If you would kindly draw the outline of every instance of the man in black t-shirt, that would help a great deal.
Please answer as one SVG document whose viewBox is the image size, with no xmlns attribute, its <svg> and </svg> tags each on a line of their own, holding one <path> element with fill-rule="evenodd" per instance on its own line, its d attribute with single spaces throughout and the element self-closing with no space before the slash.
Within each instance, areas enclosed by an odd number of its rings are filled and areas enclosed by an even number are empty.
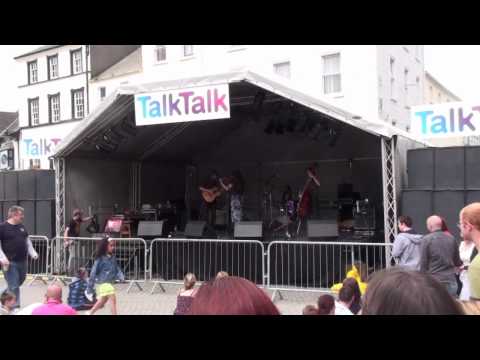
<svg viewBox="0 0 480 360">
<path fill-rule="evenodd" d="M 27 259 L 28 255 L 34 259 L 38 259 L 38 255 L 33 246 L 26 230 L 23 224 L 24 214 L 24 209 L 19 206 L 12 206 L 8 212 L 8 220 L 0 225 L 0 261 L 5 278 L 8 285 L 8 289 L 16 295 L 16 301 L 15 308 L 20 308 L 20 287 L 25 280 L 27 271 Z"/>
<path fill-rule="evenodd" d="M 74 240 L 70 238 L 75 238 L 80 237 L 80 229 L 81 223 L 91 220 L 92 217 L 83 218 L 83 212 L 79 209 L 75 209 L 73 212 L 73 216 L 65 230 L 64 235 L 64 246 L 66 250 L 66 258 L 68 259 L 67 266 L 67 270 L 70 276 L 75 276 L 78 270 L 74 263 L 74 259 L 76 255 Z"/>
</svg>

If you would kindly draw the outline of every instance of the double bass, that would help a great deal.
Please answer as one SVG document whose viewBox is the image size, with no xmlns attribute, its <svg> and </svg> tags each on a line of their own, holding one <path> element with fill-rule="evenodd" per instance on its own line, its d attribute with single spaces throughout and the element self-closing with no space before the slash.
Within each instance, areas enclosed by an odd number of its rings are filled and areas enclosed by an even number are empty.
<svg viewBox="0 0 480 360">
<path fill-rule="evenodd" d="M 300 194 L 299 199 L 297 206 L 297 214 L 300 218 L 304 218 L 309 215 L 311 207 L 311 196 L 310 192 L 306 192 L 314 179 L 316 175 L 314 166 L 307 169 L 308 179 L 307 179 L 302 191 Z"/>
</svg>

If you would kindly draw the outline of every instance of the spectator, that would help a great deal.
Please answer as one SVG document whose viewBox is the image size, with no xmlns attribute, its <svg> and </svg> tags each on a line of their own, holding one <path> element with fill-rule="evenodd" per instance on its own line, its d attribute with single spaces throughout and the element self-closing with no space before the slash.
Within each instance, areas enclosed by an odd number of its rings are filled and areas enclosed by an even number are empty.
<svg viewBox="0 0 480 360">
<path fill-rule="evenodd" d="M 62 303 L 62 288 L 56 284 L 48 286 L 45 298 L 44 304 L 38 307 L 33 310 L 32 315 L 77 315 L 76 311 L 68 305 Z"/>
<path fill-rule="evenodd" d="M 38 259 L 38 255 L 34 248 L 23 223 L 24 217 L 24 209 L 19 206 L 12 206 L 8 211 L 8 220 L 0 225 L 0 261 L 9 290 L 15 294 L 16 298 L 15 308 L 20 308 L 20 286 L 25 282 L 27 267 L 27 259 L 28 255 L 34 259 Z"/>
<path fill-rule="evenodd" d="M 342 286 L 342 287 L 339 292 L 339 296 L 338 301 L 335 302 L 335 315 L 353 315 L 353 314 L 350 310 L 350 308 L 354 300 L 354 292 L 353 287 L 349 286 Z"/>
<path fill-rule="evenodd" d="M 424 236 L 421 243 L 421 252 L 420 271 L 430 274 L 446 287 L 447 291 L 456 298 L 458 287 L 456 276 L 457 268 L 462 265 L 459 254 L 459 248 L 456 241 L 452 236 L 445 234 L 442 230 L 442 219 L 438 216 L 434 215 L 427 218 L 427 227 L 430 232 L 430 234 Z"/>
<path fill-rule="evenodd" d="M 371 279 L 364 298 L 362 309 L 362 315 L 459 315 L 463 314 L 460 304 L 449 294 L 445 287 L 432 276 L 424 273 L 394 267 L 389 269 L 378 272 Z"/>
<path fill-rule="evenodd" d="M 318 315 L 335 315 L 335 300 L 333 296 L 326 294 L 321 296 L 320 296 L 317 302 L 318 310 Z"/>
<path fill-rule="evenodd" d="M 398 228 L 400 232 L 397 236 L 393 244 L 392 255 L 396 261 L 397 265 L 413 270 L 419 270 L 420 254 L 420 243 L 423 235 L 416 234 L 412 227 L 413 222 L 409 216 L 400 216 L 398 219 Z"/>
<path fill-rule="evenodd" d="M 460 269 L 459 277 L 461 284 L 461 290 L 459 295 L 459 299 L 465 301 L 470 300 L 470 285 L 468 279 L 468 272 L 469 266 L 474 257 L 475 244 L 469 239 L 464 239 L 459 246 L 459 250 L 460 258 L 463 263 Z"/>
<path fill-rule="evenodd" d="M 193 273 L 187 273 L 184 278 L 184 286 L 179 292 L 177 298 L 177 305 L 173 315 L 185 315 L 189 310 L 197 289 L 193 289 L 197 280 Z"/>
<path fill-rule="evenodd" d="M 473 241 L 477 251 L 480 250 L 480 203 L 473 203 L 463 208 L 459 215 L 459 225 L 461 232 L 463 238 Z M 473 300 L 480 300 L 480 256 L 476 255 L 469 265 L 468 272 L 468 280 L 470 284 L 470 298 Z"/>
<path fill-rule="evenodd" d="M 475 301 L 469 300 L 471 301 L 461 301 L 462 306 L 464 311 L 466 315 L 480 315 L 480 303 L 479 301 Z"/>
<path fill-rule="evenodd" d="M 224 271 L 221 271 L 217 273 L 216 278 L 217 279 L 227 277 L 229 276 L 228 272 Z"/>
<path fill-rule="evenodd" d="M 72 279 L 72 283 L 69 285 L 69 293 L 67 302 L 69 306 L 73 308 L 78 311 L 85 310 L 89 310 L 93 307 L 95 303 L 94 298 L 93 301 L 89 301 L 85 294 L 88 287 L 88 280 L 87 282 L 88 274 L 86 268 L 80 268 L 78 271 L 77 277 Z"/>
<path fill-rule="evenodd" d="M 98 299 L 90 312 L 87 312 L 87 315 L 92 315 L 101 308 L 110 300 L 111 310 L 112 315 L 116 315 L 117 311 L 115 289 L 113 285 L 116 281 L 124 281 L 124 275 L 118 265 L 115 257 L 113 253 L 115 248 L 115 243 L 112 239 L 104 238 L 100 242 L 97 251 L 97 256 L 91 271 L 87 292 L 86 291 L 87 298 L 93 297 L 93 288 L 96 284 L 96 294 Z"/>
<path fill-rule="evenodd" d="M 280 315 L 279 311 L 264 291 L 248 280 L 238 277 L 231 276 L 212 280 L 205 283 L 201 286 L 196 294 L 189 313 L 191 315 Z"/>
<path fill-rule="evenodd" d="M 15 309 L 14 309 L 16 301 L 16 297 L 14 293 L 8 290 L 5 290 L 0 296 L 0 300 L 1 306 L 0 311 L 0 315 L 11 315 L 13 314 Z"/>
<path fill-rule="evenodd" d="M 318 315 L 318 311 L 316 307 L 312 305 L 309 305 L 305 306 L 302 312 L 303 315 Z"/>
<path fill-rule="evenodd" d="M 350 307 L 349 308 L 351 312 L 355 315 L 357 315 L 361 308 L 361 304 L 362 302 L 360 289 L 357 280 L 353 278 L 346 278 L 343 283 L 343 287 L 350 287 L 353 289 L 354 297 L 353 301 Z"/>
</svg>

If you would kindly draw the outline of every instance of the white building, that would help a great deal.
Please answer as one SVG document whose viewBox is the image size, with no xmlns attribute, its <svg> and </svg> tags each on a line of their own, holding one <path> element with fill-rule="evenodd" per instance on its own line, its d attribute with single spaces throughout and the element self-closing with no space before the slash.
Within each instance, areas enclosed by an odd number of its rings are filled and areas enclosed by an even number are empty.
<svg viewBox="0 0 480 360">
<path fill-rule="evenodd" d="M 161 80 L 193 77 L 247 68 L 260 72 L 275 73 L 307 91 L 311 91 L 331 103 L 370 120 L 383 120 L 409 131 L 410 107 L 422 103 L 424 76 L 423 45 L 177 45 L 143 45 L 140 49 L 92 80 L 92 103 L 98 104 L 102 98 L 109 95 L 116 87 L 127 83 L 150 82 Z"/>
<path fill-rule="evenodd" d="M 89 80 L 91 75 L 111 66 L 139 46 L 77 45 L 48 45 L 16 57 L 18 65 L 23 69 L 18 82 L 20 91 L 19 124 L 21 129 L 19 143 L 19 163 L 21 169 L 38 168 L 47 169 L 52 167 L 50 157 L 54 149 L 92 109 L 90 98 Z"/>
</svg>

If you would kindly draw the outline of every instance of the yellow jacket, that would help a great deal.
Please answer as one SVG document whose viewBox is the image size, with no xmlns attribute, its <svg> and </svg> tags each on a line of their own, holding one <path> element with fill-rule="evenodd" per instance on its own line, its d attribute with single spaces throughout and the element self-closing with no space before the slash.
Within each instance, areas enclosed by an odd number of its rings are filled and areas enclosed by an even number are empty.
<svg viewBox="0 0 480 360">
<path fill-rule="evenodd" d="M 367 283 L 362 282 L 361 279 L 360 275 L 356 267 L 354 266 L 353 265 L 351 270 L 347 272 L 346 278 L 354 278 L 357 282 L 359 286 L 362 297 L 363 296 L 365 292 L 367 287 Z M 343 285 L 342 283 L 335 283 L 331 288 L 331 290 L 335 292 L 339 292 Z"/>
</svg>

